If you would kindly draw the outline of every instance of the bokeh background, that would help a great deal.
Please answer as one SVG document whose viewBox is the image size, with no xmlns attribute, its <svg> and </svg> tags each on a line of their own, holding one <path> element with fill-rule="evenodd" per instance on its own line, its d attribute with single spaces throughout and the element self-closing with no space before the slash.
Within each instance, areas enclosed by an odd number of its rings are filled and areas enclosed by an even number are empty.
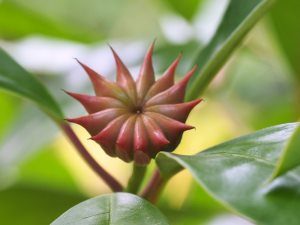
<svg viewBox="0 0 300 225">
<path fill-rule="evenodd" d="M 44 83 L 57 98 L 68 117 L 83 115 L 84 111 L 79 104 L 64 94 L 62 89 L 90 94 L 92 90 L 88 79 L 74 59 L 75 57 L 86 63 L 110 79 L 114 79 L 115 71 L 114 61 L 107 44 L 113 46 L 133 74 L 137 75 L 144 54 L 150 43 L 157 38 L 154 56 L 155 72 L 159 76 L 176 57 L 179 52 L 183 52 L 183 59 L 177 71 L 178 80 L 192 65 L 193 59 L 200 49 L 210 40 L 218 25 L 229 1 L 225 0 L 91 0 L 87 1 L 79 0 L 0 0 L 0 46 L 12 55 L 20 64 L 33 73 Z M 256 25 L 219 73 L 202 97 L 206 100 L 193 110 L 188 122 L 197 128 L 186 133 L 177 151 L 178 153 L 191 154 L 230 139 L 258 129 L 277 124 L 296 121 L 300 114 L 300 2 L 296 0 L 279 0 L 265 17 Z M 35 225 L 48 224 L 70 207 L 90 197 L 109 192 L 108 188 L 85 164 L 54 124 L 31 103 L 0 89 L 0 224 L 11 225 Z M 158 206 L 174 225 L 198 225 L 251 224 L 245 220 L 234 215 L 216 202 L 195 183 L 187 172 L 182 172 L 170 181 Z M 103 154 L 98 145 L 87 140 L 88 134 L 78 126 L 74 128 L 93 155 L 125 184 L 130 174 L 131 165 L 126 164 L 117 159 L 112 159 Z"/>
</svg>

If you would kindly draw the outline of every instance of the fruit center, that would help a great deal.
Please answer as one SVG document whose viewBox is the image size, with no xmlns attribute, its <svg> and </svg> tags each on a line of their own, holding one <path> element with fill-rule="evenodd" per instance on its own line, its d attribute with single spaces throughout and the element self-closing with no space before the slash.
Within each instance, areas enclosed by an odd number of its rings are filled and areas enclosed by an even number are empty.
<svg viewBox="0 0 300 225">
<path fill-rule="evenodd" d="M 139 114 L 143 113 L 143 107 L 141 106 L 135 106 L 132 111 L 134 114 Z"/>
</svg>

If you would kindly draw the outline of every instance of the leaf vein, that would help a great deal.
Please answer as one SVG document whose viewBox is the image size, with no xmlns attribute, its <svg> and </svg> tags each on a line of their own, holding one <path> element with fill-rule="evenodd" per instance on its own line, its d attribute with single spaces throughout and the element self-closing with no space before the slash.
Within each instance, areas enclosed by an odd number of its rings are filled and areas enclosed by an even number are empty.
<svg viewBox="0 0 300 225">
<path fill-rule="evenodd" d="M 270 161 L 265 159 L 252 156 L 248 155 L 244 155 L 236 153 L 220 152 L 216 153 L 208 153 L 204 154 L 204 156 L 208 156 L 217 155 L 222 156 L 226 155 L 228 156 L 244 158 L 254 160 L 271 166 L 275 166 L 275 164 L 274 163 Z"/>
</svg>

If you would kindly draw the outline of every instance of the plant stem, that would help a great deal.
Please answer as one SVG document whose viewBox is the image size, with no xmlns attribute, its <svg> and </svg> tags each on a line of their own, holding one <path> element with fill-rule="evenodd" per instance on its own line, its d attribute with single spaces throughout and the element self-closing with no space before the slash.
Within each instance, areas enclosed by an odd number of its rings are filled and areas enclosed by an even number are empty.
<svg viewBox="0 0 300 225">
<path fill-rule="evenodd" d="M 129 180 L 128 185 L 126 189 L 129 192 L 136 194 L 138 191 L 141 185 L 147 169 L 147 166 L 141 166 L 134 163 L 133 165 L 133 169 L 131 177 Z"/>
<path fill-rule="evenodd" d="M 149 182 L 145 189 L 143 191 L 141 195 L 143 197 L 153 203 L 157 203 L 155 202 L 157 201 L 159 196 L 167 182 L 167 180 L 162 177 L 158 169 L 156 169 L 153 174 L 152 177 Z"/>
<path fill-rule="evenodd" d="M 111 175 L 101 166 L 97 163 L 97 162 L 90 154 L 80 141 L 70 126 L 70 125 L 64 122 L 60 122 L 60 126 L 63 130 L 64 132 L 75 147 L 79 153 L 87 163 L 94 171 L 96 173 L 100 176 L 111 189 L 115 192 L 122 191 L 123 189 L 122 185 Z"/>
</svg>

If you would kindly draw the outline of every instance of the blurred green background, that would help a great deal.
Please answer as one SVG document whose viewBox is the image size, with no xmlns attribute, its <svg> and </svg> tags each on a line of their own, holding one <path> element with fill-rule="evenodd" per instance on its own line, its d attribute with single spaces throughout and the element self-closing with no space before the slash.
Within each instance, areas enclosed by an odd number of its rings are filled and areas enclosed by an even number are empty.
<svg viewBox="0 0 300 225">
<path fill-rule="evenodd" d="M 223 0 L 113 0 L 109 1 L 99 0 L 84 1 L 80 0 L 0 0 L 0 46 L 12 55 L 19 63 L 45 83 L 61 104 L 68 117 L 84 114 L 83 109 L 63 93 L 61 89 L 86 93 L 92 92 L 88 79 L 75 62 L 74 57 L 78 58 L 109 78 L 113 79 L 115 72 L 114 60 L 106 43 L 114 47 L 135 76 L 138 71 L 144 54 L 150 42 L 157 38 L 154 60 L 157 75 L 161 74 L 181 50 L 184 56 L 177 71 L 178 79 L 192 66 L 193 59 L 200 49 L 210 40 L 220 21 L 229 1 Z M 213 81 L 203 96 L 206 101 L 194 109 L 187 123 L 196 126 L 196 130 L 185 134 L 182 142 L 176 151 L 180 153 L 191 154 L 234 137 L 265 127 L 277 124 L 296 121 L 300 114 L 300 25 L 299 20 L 300 4 L 298 0 L 282 0 L 276 2 L 267 15 L 257 24 Z M 35 225 L 48 224 L 67 209 L 83 200 L 110 191 L 82 161 L 52 122 L 29 102 L 0 89 L 0 224 L 11 225 Z M 195 184 L 187 172 L 182 172 L 169 183 L 159 204 L 160 208 L 174 225 L 205 224 L 214 225 L 223 224 L 251 224 L 223 208 Z M 76 130 L 93 155 L 125 184 L 130 174 L 130 166 L 116 159 L 112 159 L 104 155 L 97 145 L 87 140 L 88 135 L 81 127 L 74 126 Z"/>
</svg>

